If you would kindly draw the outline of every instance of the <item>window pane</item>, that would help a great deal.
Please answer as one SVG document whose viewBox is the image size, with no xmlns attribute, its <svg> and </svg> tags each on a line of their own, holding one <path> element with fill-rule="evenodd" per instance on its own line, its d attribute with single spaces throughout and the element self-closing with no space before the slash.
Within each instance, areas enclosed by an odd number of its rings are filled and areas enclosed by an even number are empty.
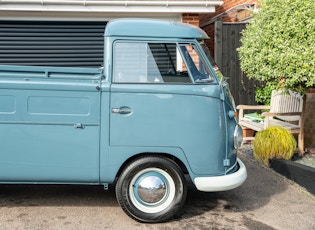
<svg viewBox="0 0 315 230">
<path fill-rule="evenodd" d="M 114 53 L 114 82 L 127 83 L 191 83 L 191 80 L 188 75 L 187 71 L 182 71 L 186 69 L 175 43 L 132 43 L 120 42 L 115 44 Z"/>
<path fill-rule="evenodd" d="M 220 70 L 218 66 L 215 62 L 207 46 L 204 42 L 205 41 L 201 41 L 200 44 L 208 59 L 212 66 L 214 71 L 215 71 L 216 74 L 219 79 L 224 79 L 224 77 Z"/>
<path fill-rule="evenodd" d="M 211 76 L 210 71 L 205 63 L 203 58 L 200 55 L 198 51 L 194 45 L 186 44 L 188 45 L 181 45 L 181 50 L 183 54 L 190 72 L 195 82 L 210 82 L 213 80 Z"/>
<path fill-rule="evenodd" d="M 114 51 L 114 82 L 135 83 L 158 83 L 163 82 L 158 68 L 155 62 L 150 48 L 147 43 L 116 43 Z"/>
<path fill-rule="evenodd" d="M 188 74 L 184 63 L 176 44 L 174 43 L 164 43 L 160 44 L 152 43 L 150 45 L 153 55 L 158 66 L 164 82 L 167 83 L 190 83 L 192 82 Z"/>
</svg>

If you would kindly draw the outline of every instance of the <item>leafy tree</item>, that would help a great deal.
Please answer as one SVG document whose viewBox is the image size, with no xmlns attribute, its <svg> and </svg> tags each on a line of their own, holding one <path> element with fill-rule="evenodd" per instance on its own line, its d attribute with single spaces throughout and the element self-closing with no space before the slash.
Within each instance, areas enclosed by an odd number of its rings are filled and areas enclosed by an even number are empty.
<svg viewBox="0 0 315 230">
<path fill-rule="evenodd" d="M 254 78 L 266 84 L 267 88 L 259 90 L 256 99 L 261 102 L 266 99 L 264 93 L 269 93 L 271 89 L 281 88 L 292 89 L 302 92 L 308 87 L 315 85 L 315 2 L 312 0 L 262 0 L 261 7 L 247 26 L 245 30 L 243 30 L 241 39 L 242 45 L 238 50 L 241 63 L 241 68 L 249 78 Z"/>
</svg>

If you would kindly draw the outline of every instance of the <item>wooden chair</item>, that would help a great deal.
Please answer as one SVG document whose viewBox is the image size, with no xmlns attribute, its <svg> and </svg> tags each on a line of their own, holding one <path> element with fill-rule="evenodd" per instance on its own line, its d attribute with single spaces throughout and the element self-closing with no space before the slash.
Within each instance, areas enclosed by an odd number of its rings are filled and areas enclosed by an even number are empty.
<svg viewBox="0 0 315 230">
<path fill-rule="evenodd" d="M 270 106 L 248 105 L 238 105 L 237 108 L 239 111 L 239 123 L 242 127 L 251 129 L 257 131 L 263 130 L 270 126 L 280 126 L 287 129 L 293 134 L 298 134 L 298 146 L 299 154 L 303 156 L 304 150 L 304 115 L 303 96 L 298 93 L 289 90 L 288 92 L 278 91 L 273 91 L 272 93 Z M 269 110 L 269 112 L 263 112 L 262 115 L 265 119 L 261 122 L 257 122 L 244 117 L 244 110 Z M 255 137 L 246 137 L 242 140 L 253 140 Z"/>
</svg>

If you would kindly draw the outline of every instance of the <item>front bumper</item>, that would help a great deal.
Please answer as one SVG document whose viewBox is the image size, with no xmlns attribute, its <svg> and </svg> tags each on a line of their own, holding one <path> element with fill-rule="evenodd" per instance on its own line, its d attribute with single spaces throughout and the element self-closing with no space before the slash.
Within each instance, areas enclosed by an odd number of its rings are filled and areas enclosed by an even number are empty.
<svg viewBox="0 0 315 230">
<path fill-rule="evenodd" d="M 222 191 L 230 190 L 235 188 L 239 186 L 245 181 L 247 177 L 247 173 L 246 168 L 243 162 L 239 159 L 237 159 L 238 169 L 238 170 L 230 174 L 225 175 L 221 176 L 205 177 L 197 177 L 194 179 L 194 183 L 196 187 L 199 191 L 209 192 Z"/>
</svg>

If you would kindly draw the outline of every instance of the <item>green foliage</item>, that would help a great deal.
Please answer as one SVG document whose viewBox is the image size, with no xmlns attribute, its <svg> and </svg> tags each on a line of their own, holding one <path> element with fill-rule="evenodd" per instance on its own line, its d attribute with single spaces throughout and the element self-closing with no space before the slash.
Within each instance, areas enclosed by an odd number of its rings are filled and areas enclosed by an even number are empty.
<svg viewBox="0 0 315 230">
<path fill-rule="evenodd" d="M 264 130 L 257 132 L 255 138 L 253 142 L 254 154 L 255 158 L 264 164 L 269 165 L 269 160 L 275 158 L 280 158 L 288 160 L 292 158 L 297 145 L 296 141 L 292 134 L 287 130 L 279 126 L 272 126 Z"/>
<path fill-rule="evenodd" d="M 256 79 L 264 83 L 273 83 L 285 88 L 297 91 L 315 85 L 315 13 L 315 5 L 314 1 L 306 0 L 262 0 L 261 9 L 255 14 L 253 18 L 242 33 L 241 41 L 242 45 L 238 50 L 241 63 L 241 69 L 246 73 L 247 77 Z"/>
<path fill-rule="evenodd" d="M 255 93 L 255 101 L 258 103 L 266 105 L 270 105 L 272 91 L 274 90 L 278 90 L 279 89 L 279 85 L 274 82 L 267 82 L 265 86 L 265 87 L 256 88 Z"/>
</svg>

